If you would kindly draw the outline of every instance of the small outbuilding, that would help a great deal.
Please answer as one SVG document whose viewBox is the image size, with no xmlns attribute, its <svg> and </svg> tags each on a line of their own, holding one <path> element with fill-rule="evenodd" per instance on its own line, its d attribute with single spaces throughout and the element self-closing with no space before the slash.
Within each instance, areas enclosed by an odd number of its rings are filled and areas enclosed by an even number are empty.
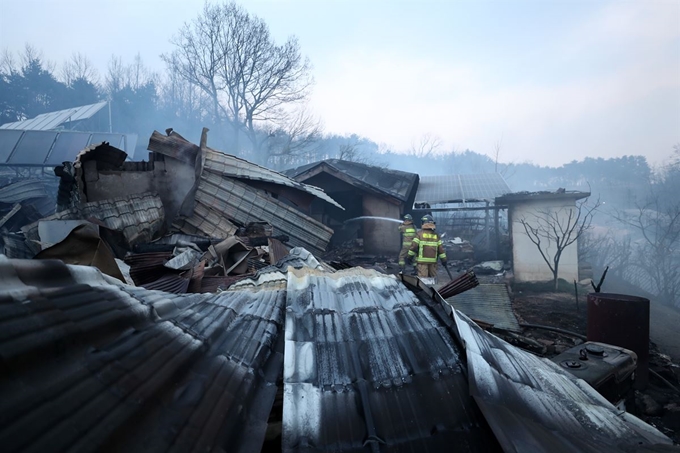
<svg viewBox="0 0 680 453">
<path fill-rule="evenodd" d="M 544 258 L 552 261 L 557 251 L 555 236 L 563 236 L 572 228 L 572 238 L 576 232 L 572 227 L 579 221 L 579 208 L 576 202 L 590 196 L 588 192 L 560 190 L 552 192 L 523 192 L 506 194 L 495 199 L 496 206 L 508 206 L 508 225 L 512 248 L 513 273 L 516 282 L 539 282 L 553 280 L 553 275 Z M 570 282 L 579 278 L 578 237 L 563 249 L 559 262 L 558 277 Z M 531 239 L 530 231 L 537 231 L 540 247 Z"/>
<path fill-rule="evenodd" d="M 311 216 L 336 231 L 333 241 L 339 243 L 348 238 L 342 232 L 342 226 L 349 220 L 366 216 L 399 219 L 405 214 L 411 212 L 419 183 L 419 175 L 366 164 L 336 159 L 329 159 L 289 170 L 285 173 L 300 182 L 321 188 L 331 197 L 345 207 L 344 211 L 326 203 L 313 202 Z M 377 255 L 397 254 L 401 246 L 400 234 L 395 223 L 390 221 L 366 219 L 355 224 L 360 228 L 358 233 L 363 239 L 365 253 Z"/>
</svg>

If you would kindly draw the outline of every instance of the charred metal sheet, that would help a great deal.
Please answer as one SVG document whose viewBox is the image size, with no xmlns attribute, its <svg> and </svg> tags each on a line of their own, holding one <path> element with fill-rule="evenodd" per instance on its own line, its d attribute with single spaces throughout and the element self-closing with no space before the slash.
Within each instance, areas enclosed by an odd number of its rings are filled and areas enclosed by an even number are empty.
<svg viewBox="0 0 680 453">
<path fill-rule="evenodd" d="M 263 442 L 267 421 L 276 393 L 276 378 L 282 366 L 282 331 L 285 296 L 283 291 L 225 292 L 218 295 L 175 295 L 110 283 L 92 268 L 73 267 L 54 261 L 8 260 L 0 256 L 0 355 L 4 377 L 0 381 L 0 441 L 5 452 L 24 451 L 259 451 Z"/>
<path fill-rule="evenodd" d="M 275 231 L 288 235 L 291 245 L 304 247 L 318 253 L 324 251 L 333 233 L 332 230 L 287 204 L 271 197 L 265 193 L 232 179 L 219 176 L 209 172 L 204 172 L 200 182 L 196 196 L 198 204 L 208 207 L 211 216 L 218 219 L 226 217 L 243 225 L 253 222 L 266 221 L 274 225 Z M 184 233 L 192 233 L 183 229 Z M 215 234 L 205 231 L 209 235 Z"/>
<path fill-rule="evenodd" d="M 32 258 L 35 254 L 32 248 L 26 243 L 26 239 L 23 233 L 16 233 L 8 232 L 1 235 L 5 255 L 10 258 L 25 259 Z"/>
<path fill-rule="evenodd" d="M 106 242 L 102 240 L 99 233 L 99 229 L 97 225 L 87 223 L 79 225 L 72 229 L 65 238 L 52 246 L 43 250 L 34 257 L 36 259 L 58 259 L 67 264 L 77 264 L 81 265 L 92 266 L 98 269 L 103 273 L 118 279 L 122 282 L 126 282 L 116 262 L 113 252 Z"/>
<path fill-rule="evenodd" d="M 167 274 L 152 282 L 145 283 L 138 285 L 149 290 L 156 290 L 176 294 L 184 294 L 188 292 L 190 281 L 190 279 L 177 274 Z"/>
<path fill-rule="evenodd" d="M 444 451 L 449 450 L 479 452 L 501 451 L 499 446 L 470 395 L 463 363 L 453 336 L 415 295 L 392 276 L 360 268 L 353 268 L 332 274 L 308 269 L 289 271 L 285 340 L 283 431 L 283 451 Z"/>
<path fill-rule="evenodd" d="M 169 269 L 178 270 L 187 270 L 193 268 L 199 262 L 201 257 L 202 257 L 203 253 L 192 248 L 188 248 L 179 254 L 180 255 L 175 256 L 163 265 Z"/>
<path fill-rule="evenodd" d="M 39 179 L 29 179 L 16 182 L 0 188 L 0 203 L 12 204 L 16 203 L 20 203 L 26 200 L 37 198 L 41 198 L 54 197 L 52 190 L 56 182 L 52 184 L 48 184 L 46 181 Z"/>
<path fill-rule="evenodd" d="M 98 171 L 107 171 L 120 170 L 128 155 L 123 151 L 113 146 L 106 142 L 91 145 L 79 152 L 74 162 L 74 166 L 78 168 L 89 161 L 96 161 L 96 167 Z"/>
<path fill-rule="evenodd" d="M 344 210 L 344 208 L 329 196 L 321 189 L 316 187 L 301 183 L 285 175 L 237 157 L 219 152 L 214 150 L 208 149 L 206 155 L 205 170 L 216 174 L 238 179 L 268 182 L 293 188 L 308 193 L 337 207 Z"/>
<path fill-rule="evenodd" d="M 238 274 L 243 274 L 248 272 L 248 258 L 258 253 L 255 250 L 246 245 L 235 236 L 232 236 L 209 248 L 210 253 L 217 259 L 224 270 L 225 276 L 231 273 Z"/>
<path fill-rule="evenodd" d="M 102 222 L 108 228 L 122 232 L 129 245 L 151 241 L 161 230 L 164 220 L 164 213 L 161 200 L 157 195 L 148 193 L 124 197 L 119 197 L 97 202 L 91 202 L 82 204 L 47 217 L 42 221 L 56 220 L 95 219 Z M 38 240 L 38 221 L 21 229 L 29 240 Z"/>
<path fill-rule="evenodd" d="M 243 279 L 248 278 L 252 276 L 250 273 L 245 275 L 229 276 L 203 276 L 201 280 L 201 285 L 200 292 L 205 293 L 215 293 L 220 290 L 224 290 L 228 289 L 231 285 Z"/>
<path fill-rule="evenodd" d="M 203 171 L 208 171 L 218 175 L 237 179 L 266 182 L 288 187 L 310 194 L 342 209 L 345 209 L 319 188 L 298 182 L 285 175 L 237 157 L 206 147 L 205 159 Z M 148 149 L 168 156 L 183 162 L 194 164 L 196 156 L 200 152 L 200 147 L 186 140 L 180 135 L 173 131 L 164 136 L 155 130 L 150 139 Z"/>
<path fill-rule="evenodd" d="M 633 416 L 616 408 L 582 380 L 578 379 L 549 360 L 539 358 L 510 345 L 504 341 L 483 331 L 460 311 L 452 310 L 460 337 L 465 342 L 470 385 L 470 390 L 502 446 L 505 452 L 545 451 L 556 452 L 618 452 L 651 451 L 671 445 L 672 441 L 656 429 Z"/>
<path fill-rule="evenodd" d="M 268 252 L 271 264 L 273 264 L 279 261 L 288 255 L 289 250 L 282 242 L 277 239 L 273 238 L 268 238 Z"/>
<path fill-rule="evenodd" d="M 522 332 L 512 309 L 511 301 L 505 284 L 480 284 L 480 285 L 447 299 L 447 302 L 474 320 L 479 320 L 491 324 L 495 327 L 516 332 Z"/>
<path fill-rule="evenodd" d="M 222 239 L 207 237 L 205 236 L 176 233 L 165 236 L 153 242 L 152 244 L 176 245 L 185 245 L 190 243 L 194 243 L 203 249 L 204 248 L 207 250 L 208 245 L 212 243 L 219 243 Z M 205 245 L 205 247 L 201 246 Z"/>
<path fill-rule="evenodd" d="M 168 269 L 163 266 L 173 256 L 171 252 L 150 252 L 131 255 L 125 258 L 125 263 L 130 266 L 130 275 L 135 284 L 139 286 L 156 281 L 157 280 L 168 273 Z"/>
<path fill-rule="evenodd" d="M 213 237 L 225 238 L 235 234 L 238 228 L 232 223 L 221 213 L 212 209 L 210 204 L 204 204 L 201 200 L 197 198 L 193 214 L 188 217 L 180 217 L 174 221 L 173 226 L 183 233 L 190 235 L 203 235 Z"/>
<path fill-rule="evenodd" d="M 322 172 L 328 173 L 357 187 L 369 190 L 375 193 L 390 196 L 404 202 L 413 201 L 418 184 L 419 178 L 418 174 L 386 169 L 381 167 L 337 159 L 329 159 L 310 164 L 286 171 L 287 175 L 299 181 L 304 181 Z"/>
</svg>

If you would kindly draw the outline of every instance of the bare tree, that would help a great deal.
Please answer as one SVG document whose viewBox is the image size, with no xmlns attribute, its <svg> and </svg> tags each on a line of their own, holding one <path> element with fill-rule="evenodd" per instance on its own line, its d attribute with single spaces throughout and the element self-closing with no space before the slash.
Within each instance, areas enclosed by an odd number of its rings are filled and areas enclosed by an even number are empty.
<svg viewBox="0 0 680 453">
<path fill-rule="evenodd" d="M 224 120 L 232 125 L 237 148 L 239 133 L 244 133 L 248 138 L 254 151 L 259 153 L 268 136 L 259 132 L 264 126 L 285 124 L 287 117 L 287 107 L 306 98 L 312 83 L 309 61 L 302 57 L 297 39 L 291 36 L 282 46 L 275 44 L 265 22 L 234 3 L 216 4 L 206 3 L 203 10 L 193 22 L 187 23 L 171 41 L 175 48 L 171 54 L 161 56 L 170 69 L 192 84 L 200 88 L 211 100 L 214 119 L 218 125 Z"/>
<path fill-rule="evenodd" d="M 64 83 L 69 86 L 72 86 L 75 81 L 82 80 L 96 84 L 98 81 L 98 74 L 96 69 L 89 58 L 80 52 L 73 53 L 69 59 L 63 63 L 61 71 L 61 78 Z"/>
<path fill-rule="evenodd" d="M 16 58 L 13 52 L 9 51 L 9 49 L 5 48 L 2 53 L 2 55 L 0 58 L 0 71 L 3 75 L 7 75 L 18 72 L 20 69 Z"/>
<path fill-rule="evenodd" d="M 502 138 L 501 136 L 501 139 L 497 140 L 494 145 L 495 156 L 495 165 L 494 172 L 498 174 L 498 166 L 501 148 Z"/>
<path fill-rule="evenodd" d="M 666 303 L 675 304 L 680 296 L 680 201 L 669 201 L 658 193 L 653 193 L 644 205 L 638 205 L 636 209 L 616 212 L 614 217 L 636 233 L 634 242 L 635 252 L 633 263 L 639 273 L 646 275 L 651 281 L 658 294 Z"/>
<path fill-rule="evenodd" d="M 500 174 L 506 181 L 516 174 L 517 168 L 514 162 L 512 162 L 505 164 L 500 163 L 500 170 L 499 167 L 499 160 L 501 152 L 502 144 L 502 137 L 494 143 L 494 172 Z"/>
<path fill-rule="evenodd" d="M 338 153 L 338 158 L 341 160 L 363 163 L 366 160 L 358 148 L 358 144 L 355 138 L 354 140 L 350 141 L 339 146 Z"/>
<path fill-rule="evenodd" d="M 210 100 L 199 88 L 180 77 L 177 73 L 171 71 L 166 74 L 163 82 L 160 87 L 160 101 L 165 111 L 169 113 L 172 118 L 183 118 L 198 123 L 194 126 L 198 129 L 202 124 L 203 120 L 210 116 L 208 112 L 210 105 Z"/>
<path fill-rule="evenodd" d="M 418 157 L 424 158 L 431 157 L 437 151 L 441 148 L 442 142 L 438 136 L 428 133 L 421 136 L 417 142 L 412 142 L 411 146 L 410 153 Z"/>
<path fill-rule="evenodd" d="M 540 210 L 529 219 L 525 218 L 518 219 L 518 223 L 522 225 L 526 234 L 537 249 L 552 273 L 555 291 L 558 287 L 559 265 L 564 251 L 578 240 L 591 226 L 594 211 L 601 205 L 598 199 L 593 205 L 587 205 L 587 199 L 579 202 L 574 206 L 561 207 L 554 210 Z"/>
<path fill-rule="evenodd" d="M 105 79 L 104 86 L 105 90 L 110 96 L 111 94 L 122 90 L 126 83 L 126 69 L 121 57 L 113 55 L 108 63 L 108 70 Z"/>
<path fill-rule="evenodd" d="M 301 108 L 288 115 L 285 123 L 267 131 L 263 147 L 266 154 L 265 161 L 274 167 L 281 168 L 291 165 L 296 159 L 315 154 L 317 150 L 317 146 L 321 139 L 323 129 L 320 121 L 312 116 L 306 108 Z"/>
<path fill-rule="evenodd" d="M 632 264 L 633 247 L 630 235 L 624 233 L 611 229 L 603 233 L 595 234 L 590 230 L 578 240 L 579 258 L 588 261 L 595 267 L 602 269 L 609 267 L 611 273 L 623 278 Z"/>
</svg>

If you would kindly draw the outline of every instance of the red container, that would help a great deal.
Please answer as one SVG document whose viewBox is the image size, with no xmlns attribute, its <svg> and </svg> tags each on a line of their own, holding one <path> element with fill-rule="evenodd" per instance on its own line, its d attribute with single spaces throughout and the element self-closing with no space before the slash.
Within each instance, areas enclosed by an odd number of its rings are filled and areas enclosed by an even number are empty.
<svg viewBox="0 0 680 453">
<path fill-rule="evenodd" d="M 648 382 L 649 350 L 649 300 L 641 297 L 609 293 L 589 293 L 587 299 L 588 307 L 587 330 L 587 337 L 588 341 L 600 342 L 622 347 L 634 351 L 638 357 L 638 366 L 635 379 L 635 388 L 642 389 L 646 387 Z"/>
</svg>

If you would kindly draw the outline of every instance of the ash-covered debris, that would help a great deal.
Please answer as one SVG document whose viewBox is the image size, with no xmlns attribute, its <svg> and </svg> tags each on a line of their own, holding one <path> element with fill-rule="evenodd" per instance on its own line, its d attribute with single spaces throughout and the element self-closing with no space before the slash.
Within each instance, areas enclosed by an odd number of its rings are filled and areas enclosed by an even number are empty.
<svg viewBox="0 0 680 453">
<path fill-rule="evenodd" d="M 442 267 L 438 286 L 454 306 L 472 317 L 457 316 L 432 288 L 400 272 L 386 242 L 377 248 L 380 229 L 370 222 L 364 236 L 348 239 L 326 252 L 333 230 L 323 223 L 311 204 L 339 215 L 343 207 L 320 189 L 208 147 L 205 129 L 199 146 L 172 131 L 151 136 L 149 162 L 128 162 L 126 153 L 106 143 L 89 147 L 58 168 L 59 190 L 43 190 L 34 182 L 0 188 L 0 221 L 5 255 L 35 260 L 0 260 L 0 354 L 11 379 L 11 386 L 1 386 L 0 438 L 10 451 L 33 447 L 160 451 L 175 448 L 259 450 L 272 433 L 285 450 L 316 449 L 339 451 L 378 447 L 439 451 L 453 444 L 467 446 L 467 451 L 510 449 L 519 445 L 541 445 L 544 449 L 565 438 L 587 451 L 599 451 L 606 435 L 616 435 L 623 452 L 631 445 L 667 445 L 669 441 L 654 429 L 619 414 L 568 375 L 477 329 L 480 325 L 524 349 L 546 353 L 547 343 L 521 331 L 512 311 L 503 262 L 488 263 L 489 274 L 479 279 L 470 271 L 476 263 L 474 245 L 458 238 L 445 241 L 451 269 L 458 269 L 458 277 Z M 673 418 L 679 401 L 647 392 L 637 399 L 641 417 Z M 572 419 L 588 412 L 587 430 L 565 425 L 563 416 L 540 417 L 537 400 L 564 408 Z M 361 189 L 364 208 L 381 205 L 380 195 L 357 179 L 353 188 Z M 531 379 L 505 380 L 507 372 L 530 377 L 538 370 L 560 385 L 539 385 Z M 68 415 L 59 416 L 47 402 L 67 398 Z M 511 399 L 491 397 L 490 383 Z M 56 341 L 58 359 L 43 357 Z M 508 358 L 491 356 L 484 348 L 490 346 Z M 92 411 L 86 400 L 106 402 Z M 335 429 L 318 432 L 318 420 Z M 404 186 L 406 204 L 415 186 Z M 659 371 L 664 381 L 677 382 Z"/>
<path fill-rule="evenodd" d="M 11 258 L 62 257 L 66 263 L 92 265 L 125 282 L 119 264 L 122 260 L 129 265 L 129 277 L 136 285 L 178 293 L 212 290 L 228 286 L 238 276 L 250 274 L 283 258 L 291 247 L 303 246 L 316 253 L 324 251 L 334 231 L 310 217 L 312 201 L 318 200 L 339 210 L 344 209 L 320 189 L 294 180 L 282 174 L 207 147 L 207 128 L 203 132 L 200 145 L 191 143 L 169 128 L 166 136 L 154 131 L 149 143 L 149 160 L 144 162 L 127 161 L 127 153 L 105 142 L 89 146 L 78 153 L 73 162 L 65 162 L 54 170 L 59 179 L 24 179 L 0 187 L 0 230 L 2 234 L 2 252 Z"/>
</svg>

